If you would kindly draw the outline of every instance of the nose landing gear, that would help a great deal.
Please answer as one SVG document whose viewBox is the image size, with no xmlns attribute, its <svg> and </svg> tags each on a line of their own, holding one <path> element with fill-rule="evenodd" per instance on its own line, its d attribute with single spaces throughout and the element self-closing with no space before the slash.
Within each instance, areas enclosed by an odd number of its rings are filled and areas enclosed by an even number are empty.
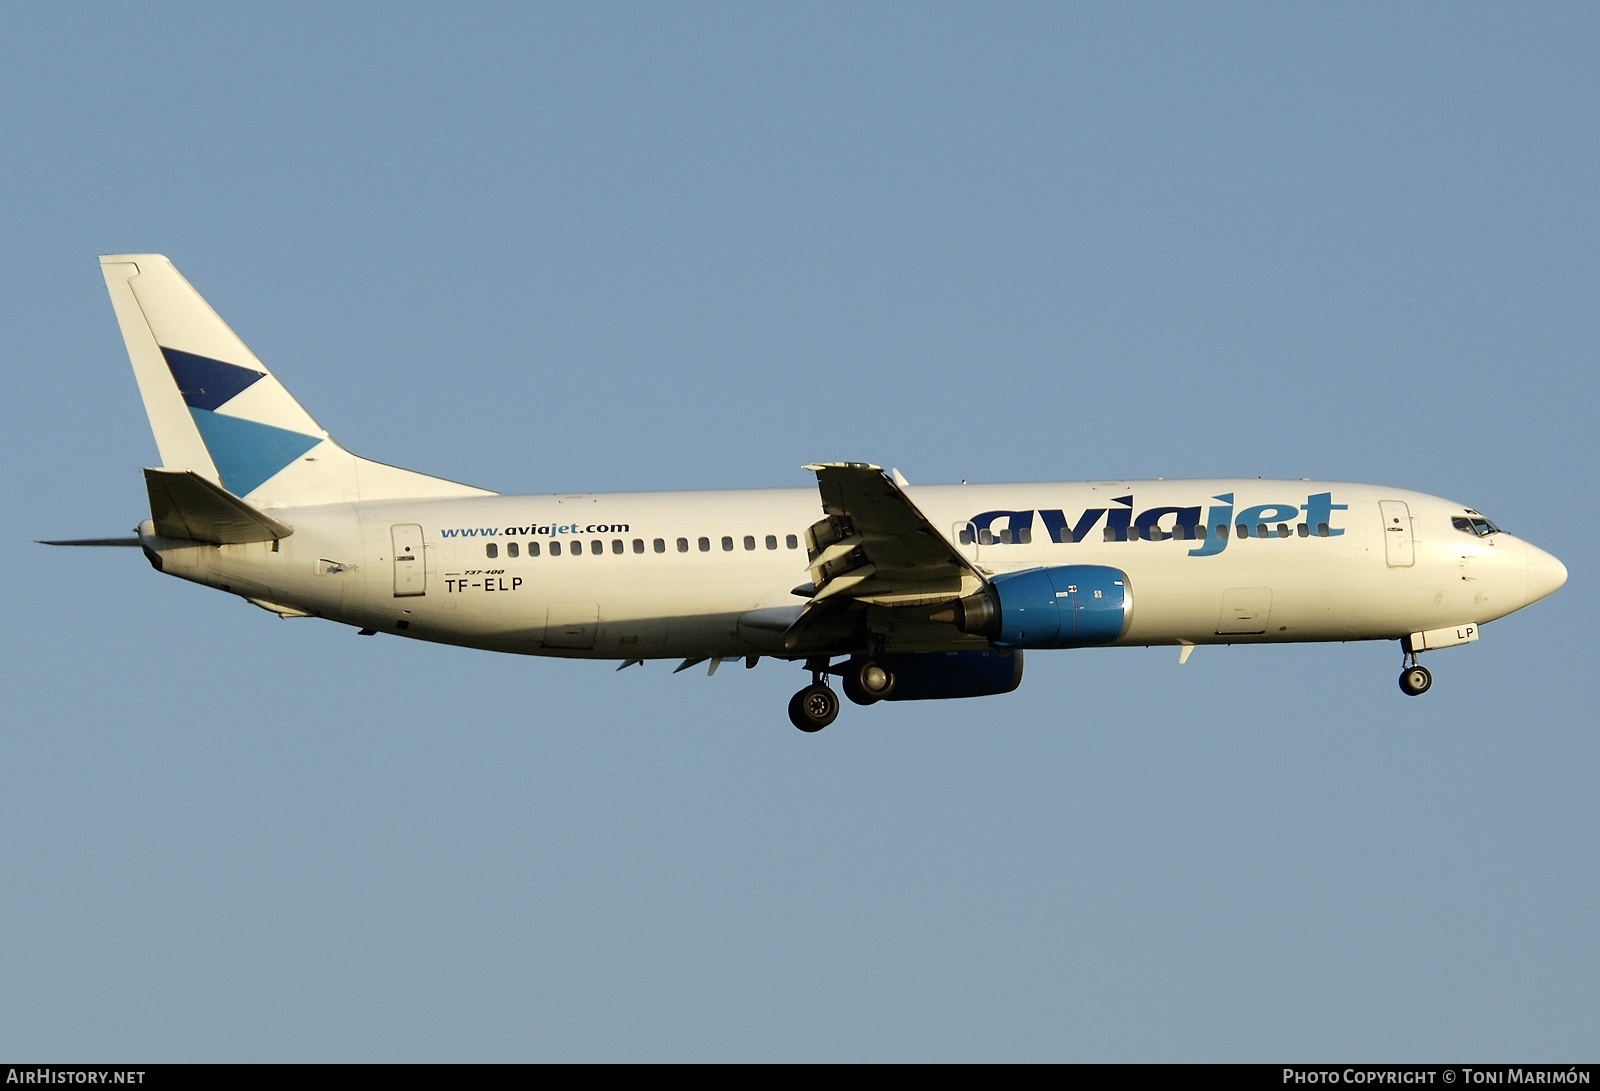
<svg viewBox="0 0 1600 1091">
<path fill-rule="evenodd" d="M 1428 691 L 1432 684 L 1431 671 L 1417 663 L 1417 653 L 1408 649 L 1406 643 L 1402 641 L 1402 647 L 1405 651 L 1405 666 L 1399 678 L 1399 687 L 1407 696 L 1418 696 Z"/>
<path fill-rule="evenodd" d="M 1414 665 L 1405 669 L 1400 676 L 1399 685 L 1402 691 L 1409 696 L 1417 696 L 1426 692 L 1432 686 L 1432 679 L 1431 672 L 1426 668 L 1419 665 Z"/>
</svg>

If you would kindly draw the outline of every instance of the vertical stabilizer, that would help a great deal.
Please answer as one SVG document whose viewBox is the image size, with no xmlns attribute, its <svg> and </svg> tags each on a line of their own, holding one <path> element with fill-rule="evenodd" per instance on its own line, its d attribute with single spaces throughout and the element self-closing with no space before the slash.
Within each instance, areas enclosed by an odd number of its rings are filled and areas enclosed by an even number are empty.
<svg viewBox="0 0 1600 1091">
<path fill-rule="evenodd" d="M 260 508 L 376 499 L 483 494 L 482 490 L 356 458 L 333 441 L 174 267 L 161 255 L 114 255 L 99 259 L 165 470 L 189 471 Z"/>
</svg>

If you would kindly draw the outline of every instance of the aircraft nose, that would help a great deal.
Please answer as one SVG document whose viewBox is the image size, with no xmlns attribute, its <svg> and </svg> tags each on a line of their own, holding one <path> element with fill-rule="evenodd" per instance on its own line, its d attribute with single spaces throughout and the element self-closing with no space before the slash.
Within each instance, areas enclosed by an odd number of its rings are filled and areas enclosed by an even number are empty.
<svg viewBox="0 0 1600 1091">
<path fill-rule="evenodd" d="M 1547 596 L 1565 584 L 1567 577 L 1567 569 L 1556 557 L 1528 543 L 1526 547 L 1527 579 L 1527 602 L 1532 603 Z"/>
</svg>

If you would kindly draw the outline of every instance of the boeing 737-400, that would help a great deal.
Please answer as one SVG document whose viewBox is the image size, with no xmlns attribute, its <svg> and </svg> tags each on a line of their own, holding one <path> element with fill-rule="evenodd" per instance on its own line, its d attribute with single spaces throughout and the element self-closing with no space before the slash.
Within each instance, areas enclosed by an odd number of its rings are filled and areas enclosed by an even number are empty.
<svg viewBox="0 0 1600 1091">
<path fill-rule="evenodd" d="M 1024 650 L 1161 644 L 1181 646 L 1180 660 L 1196 645 L 1396 639 L 1403 653 L 1402 691 L 1417 696 L 1432 685 L 1419 653 L 1478 640 L 1480 626 L 1544 598 L 1567 579 L 1559 560 L 1456 502 L 1397 488 L 1300 480 L 1178 480 L 916 486 L 869 463 L 811 464 L 815 489 L 508 496 L 367 460 L 347 452 L 322 429 L 162 255 L 116 255 L 99 260 L 163 464 L 144 471 L 152 513 L 132 538 L 49 543 L 138 545 L 156 570 L 229 592 L 285 617 L 319 617 L 375 632 L 512 653 L 615 660 L 682 659 L 681 667 L 769 657 L 801 664 L 812 680 L 790 700 L 790 719 L 805 732 L 830 725 L 840 708 L 830 674 L 854 703 L 974 697 L 1010 692 L 1021 683 Z"/>
</svg>

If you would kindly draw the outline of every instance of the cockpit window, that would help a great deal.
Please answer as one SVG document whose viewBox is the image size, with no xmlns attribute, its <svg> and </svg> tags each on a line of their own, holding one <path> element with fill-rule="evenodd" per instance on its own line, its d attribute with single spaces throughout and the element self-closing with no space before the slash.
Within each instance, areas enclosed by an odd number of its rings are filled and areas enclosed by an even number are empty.
<svg viewBox="0 0 1600 1091">
<path fill-rule="evenodd" d="M 1480 537 L 1486 537 L 1492 534 L 1501 532 L 1499 528 L 1486 518 L 1476 513 L 1469 513 L 1468 515 L 1452 517 L 1452 525 L 1457 530 Z"/>
</svg>

